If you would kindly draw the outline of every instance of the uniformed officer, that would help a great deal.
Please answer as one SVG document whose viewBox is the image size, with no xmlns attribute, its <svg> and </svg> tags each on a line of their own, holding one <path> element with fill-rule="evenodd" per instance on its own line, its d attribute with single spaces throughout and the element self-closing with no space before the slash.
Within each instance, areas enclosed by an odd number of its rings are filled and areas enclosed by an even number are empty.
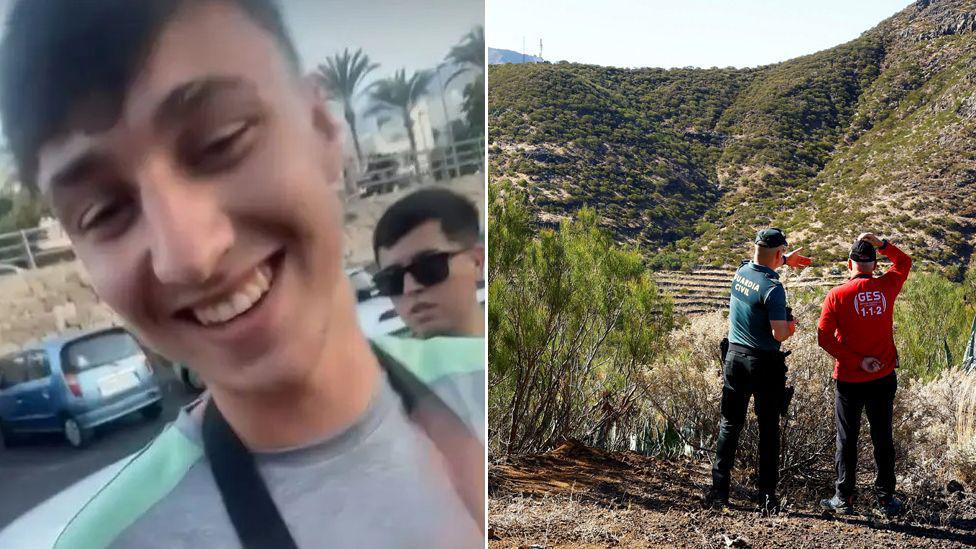
<svg viewBox="0 0 976 549">
<path fill-rule="evenodd" d="M 736 272 L 731 283 L 728 346 L 723 365 L 724 383 L 721 404 L 721 419 L 715 459 L 712 472 L 713 482 L 708 498 L 710 505 L 727 506 L 730 489 L 730 478 L 739 437 L 745 422 L 749 399 L 754 395 L 759 428 L 759 484 L 761 509 L 770 512 L 778 511 L 776 492 L 779 450 L 779 416 L 784 397 L 786 373 L 785 356 L 780 350 L 781 344 L 795 333 L 796 323 L 787 304 L 786 292 L 775 270 L 785 264 L 795 268 L 810 266 L 811 260 L 798 254 L 801 248 L 787 254 L 787 241 L 783 232 L 776 228 L 766 228 L 757 233 L 753 259 L 743 264 Z"/>
</svg>

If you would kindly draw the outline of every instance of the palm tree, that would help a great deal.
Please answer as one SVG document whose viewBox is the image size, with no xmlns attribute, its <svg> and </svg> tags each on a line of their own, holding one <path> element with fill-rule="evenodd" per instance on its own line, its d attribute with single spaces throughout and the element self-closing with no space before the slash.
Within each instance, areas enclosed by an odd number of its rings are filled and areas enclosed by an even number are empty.
<svg viewBox="0 0 976 549">
<path fill-rule="evenodd" d="M 463 37 L 461 42 L 454 46 L 446 56 L 446 60 L 460 66 L 446 81 L 445 86 L 450 84 L 453 79 L 464 73 L 473 69 L 479 70 L 483 74 L 485 70 L 485 48 L 484 31 L 483 26 L 479 25 Z"/>
<path fill-rule="evenodd" d="M 413 124 L 410 114 L 420 98 L 428 93 L 427 89 L 433 79 L 434 73 L 428 70 L 417 71 L 408 79 L 403 68 L 394 73 L 393 77 L 378 81 L 372 85 L 371 99 L 375 102 L 366 115 L 374 115 L 393 111 L 401 116 L 409 141 L 415 168 L 419 176 L 419 165 L 417 155 L 416 140 L 413 131 Z"/>
<path fill-rule="evenodd" d="M 358 161 L 363 161 L 356 125 L 356 114 L 352 103 L 357 95 L 357 89 L 368 74 L 379 67 L 379 63 L 371 63 L 369 57 L 359 48 L 351 55 L 347 47 L 341 54 L 336 54 L 326 59 L 325 64 L 319 65 L 316 72 L 317 79 L 329 90 L 331 95 L 342 103 L 345 117 L 350 129 Z"/>
</svg>

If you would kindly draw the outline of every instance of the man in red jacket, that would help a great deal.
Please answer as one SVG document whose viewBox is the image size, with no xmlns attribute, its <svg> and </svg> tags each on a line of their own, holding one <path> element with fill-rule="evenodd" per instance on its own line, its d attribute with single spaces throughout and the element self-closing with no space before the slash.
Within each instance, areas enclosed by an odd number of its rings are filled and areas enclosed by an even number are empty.
<svg viewBox="0 0 976 549">
<path fill-rule="evenodd" d="M 834 498 L 821 500 L 821 507 L 828 512 L 852 514 L 856 478 L 857 444 L 862 408 L 867 414 L 878 472 L 875 483 L 880 511 L 889 516 L 900 513 L 902 504 L 895 496 L 894 448 L 892 437 L 892 409 L 897 383 L 895 369 L 899 364 L 893 337 L 893 316 L 894 302 L 908 276 L 912 263 L 911 258 L 886 240 L 880 240 L 871 232 L 860 235 L 851 249 L 848 264 L 852 278 L 843 285 L 833 288 L 826 296 L 818 327 L 818 344 L 835 358 L 833 377 L 835 381 L 835 419 L 837 434 L 836 464 L 838 476 Z M 891 259 L 893 266 L 882 276 L 874 278 L 873 273 L 877 265 L 877 251 Z"/>
</svg>

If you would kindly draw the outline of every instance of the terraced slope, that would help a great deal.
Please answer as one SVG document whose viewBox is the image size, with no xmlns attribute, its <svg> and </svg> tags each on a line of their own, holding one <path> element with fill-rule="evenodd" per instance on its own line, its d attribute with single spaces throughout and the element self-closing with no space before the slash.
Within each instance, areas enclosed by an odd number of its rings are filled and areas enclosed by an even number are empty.
<svg viewBox="0 0 976 549">
<path fill-rule="evenodd" d="M 733 269 L 701 268 L 690 272 L 682 271 L 662 271 L 654 274 L 655 281 L 664 292 L 671 296 L 677 312 L 686 316 L 698 315 L 720 310 L 727 310 L 729 306 L 730 290 L 730 282 L 734 273 Z M 795 274 L 788 271 L 782 278 L 788 293 L 817 288 L 826 289 L 843 283 L 848 278 L 842 274 L 816 274 L 803 273 Z"/>
</svg>

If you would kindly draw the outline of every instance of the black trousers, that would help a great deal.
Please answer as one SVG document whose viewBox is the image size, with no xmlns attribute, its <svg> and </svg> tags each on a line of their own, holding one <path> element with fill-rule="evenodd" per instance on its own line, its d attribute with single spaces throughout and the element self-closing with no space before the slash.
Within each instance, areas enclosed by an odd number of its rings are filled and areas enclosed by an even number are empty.
<svg viewBox="0 0 976 549">
<path fill-rule="evenodd" d="M 893 495 L 895 488 L 895 459 L 892 432 L 893 405 L 897 384 L 896 373 L 892 373 L 883 378 L 867 382 L 856 383 L 835 381 L 835 421 L 837 433 L 835 458 L 837 470 L 836 495 L 842 498 L 854 496 L 858 455 L 857 446 L 862 410 L 866 413 L 870 426 L 870 433 L 874 449 L 874 457 L 878 470 L 875 485 L 879 495 Z"/>
<path fill-rule="evenodd" d="M 729 350 L 724 365 L 724 383 L 721 404 L 721 418 L 715 459 L 712 471 L 713 488 L 728 495 L 731 482 L 731 473 L 741 432 L 745 424 L 747 410 L 750 397 L 755 397 L 754 406 L 758 421 L 759 433 L 759 489 L 762 494 L 774 495 L 778 479 L 780 414 L 785 389 L 786 369 L 784 357 L 777 352 L 755 357 L 736 350 Z"/>
</svg>

